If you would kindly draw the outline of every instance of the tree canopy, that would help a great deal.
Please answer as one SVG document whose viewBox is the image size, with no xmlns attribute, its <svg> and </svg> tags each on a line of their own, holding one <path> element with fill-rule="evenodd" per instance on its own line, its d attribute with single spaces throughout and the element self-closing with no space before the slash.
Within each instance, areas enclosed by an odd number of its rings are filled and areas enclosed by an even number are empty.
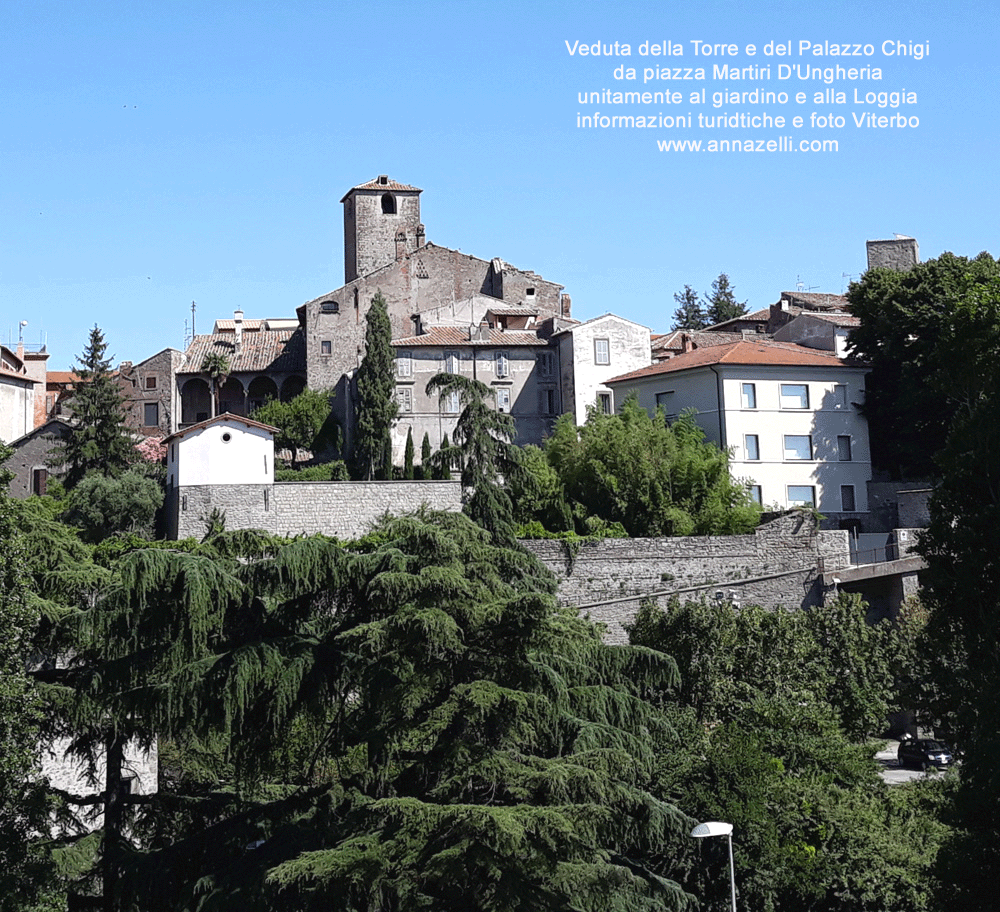
<svg viewBox="0 0 1000 912">
<path fill-rule="evenodd" d="M 328 390 L 316 390 L 306 389 L 287 402 L 271 399 L 252 412 L 253 419 L 277 428 L 278 432 L 275 438 L 275 446 L 279 449 L 289 449 L 292 454 L 292 469 L 296 468 L 299 449 L 315 451 L 320 449 L 336 435 L 336 428 L 331 417 L 333 392 Z"/>
<path fill-rule="evenodd" d="M 942 449 L 955 415 L 977 395 L 979 381 L 969 352 L 981 352 L 995 340 L 998 332 L 996 314 L 987 313 L 983 291 L 1000 276 L 1000 264 L 985 252 L 972 260 L 947 253 L 918 265 L 905 273 L 883 268 L 869 270 L 858 283 L 851 283 L 847 295 L 852 312 L 861 322 L 849 335 L 853 354 L 870 365 L 863 410 L 869 424 L 873 464 L 899 477 L 926 477 L 938 474 L 934 456 Z"/>
<path fill-rule="evenodd" d="M 676 330 L 700 330 L 709 325 L 704 308 L 697 292 L 689 285 L 685 285 L 683 291 L 674 294 L 674 299 L 678 306 L 674 313 L 672 328 Z"/>
<path fill-rule="evenodd" d="M 704 313 L 707 327 L 719 324 L 743 315 L 747 312 L 746 302 L 737 302 L 733 287 L 727 274 L 722 273 L 712 282 L 711 291 L 703 296 Z"/>
</svg>

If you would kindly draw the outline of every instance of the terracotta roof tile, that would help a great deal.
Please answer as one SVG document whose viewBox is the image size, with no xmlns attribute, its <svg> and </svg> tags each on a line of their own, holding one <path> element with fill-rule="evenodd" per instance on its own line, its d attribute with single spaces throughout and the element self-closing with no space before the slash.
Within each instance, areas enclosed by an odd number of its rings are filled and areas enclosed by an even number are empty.
<svg viewBox="0 0 1000 912">
<path fill-rule="evenodd" d="M 842 295 L 794 291 L 782 291 L 781 298 L 810 310 L 820 309 L 825 310 L 836 310 L 845 311 L 849 309 L 847 298 Z"/>
<path fill-rule="evenodd" d="M 266 430 L 271 433 L 276 433 L 279 429 L 246 417 L 227 412 L 220 415 L 185 427 L 162 439 L 163 444 L 181 437 L 193 431 L 199 430 L 225 420 L 236 421 L 250 427 Z"/>
<path fill-rule="evenodd" d="M 844 368 L 845 362 L 834 355 L 821 352 L 790 343 L 739 341 L 680 354 L 668 360 L 604 381 L 608 384 L 645 377 L 719 364 L 744 365 L 761 365 Z"/>
<path fill-rule="evenodd" d="M 770 308 L 765 308 L 751 313 L 747 313 L 719 323 L 714 325 L 716 327 L 724 327 L 734 323 L 742 321 L 763 322 L 767 322 L 770 316 Z"/>
<path fill-rule="evenodd" d="M 364 183 L 354 186 L 340 201 L 344 202 L 352 191 L 359 190 L 396 191 L 422 192 L 420 188 L 400 183 L 394 180 L 388 179 L 387 176 L 381 175 L 373 179 Z M 384 182 L 381 181 L 385 178 Z"/>
<path fill-rule="evenodd" d="M 305 372 L 306 366 L 304 338 L 301 329 L 291 330 L 265 330 L 243 331 L 239 353 L 235 349 L 235 334 L 231 332 L 216 333 L 196 336 L 185 353 L 185 367 L 177 373 L 184 374 L 201 373 L 201 366 L 207 354 L 215 352 L 227 356 L 232 373 L 269 371 L 278 372 Z"/>
</svg>

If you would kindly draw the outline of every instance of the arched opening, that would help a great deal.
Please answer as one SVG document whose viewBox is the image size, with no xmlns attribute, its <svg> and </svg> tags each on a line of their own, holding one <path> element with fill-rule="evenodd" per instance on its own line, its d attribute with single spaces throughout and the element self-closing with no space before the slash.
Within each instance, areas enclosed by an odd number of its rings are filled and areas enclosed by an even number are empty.
<svg viewBox="0 0 1000 912">
<path fill-rule="evenodd" d="M 246 398 L 243 385 L 237 378 L 229 377 L 220 392 L 219 414 L 227 412 L 246 417 Z"/>
<path fill-rule="evenodd" d="M 211 417 L 212 405 L 212 395 L 208 383 L 201 378 L 192 378 L 185 383 L 181 392 L 181 423 L 187 425 L 206 420 Z"/>
<path fill-rule="evenodd" d="M 260 407 L 269 399 L 278 399 L 279 395 L 277 384 L 271 378 L 264 376 L 260 376 L 253 379 L 248 388 L 248 406 L 251 412 Z"/>
<path fill-rule="evenodd" d="M 305 380 L 297 375 L 286 379 L 282 384 L 280 394 L 280 398 L 282 402 L 287 402 L 294 398 L 305 389 Z"/>
<path fill-rule="evenodd" d="M 397 210 L 395 197 L 390 193 L 386 192 L 381 198 L 382 210 L 383 214 L 396 214 Z"/>
</svg>

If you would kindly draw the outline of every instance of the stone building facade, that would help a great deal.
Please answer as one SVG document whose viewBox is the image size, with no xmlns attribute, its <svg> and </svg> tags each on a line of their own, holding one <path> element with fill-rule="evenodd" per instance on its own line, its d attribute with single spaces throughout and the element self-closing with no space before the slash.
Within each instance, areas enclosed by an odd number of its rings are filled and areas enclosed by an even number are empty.
<svg viewBox="0 0 1000 912">
<path fill-rule="evenodd" d="M 127 361 L 120 363 L 117 379 L 123 398 L 126 426 L 145 437 L 165 437 L 175 429 L 180 410 L 180 394 L 175 381 L 177 373 L 184 365 L 184 352 L 171 348 L 167 348 L 137 364 Z"/>
</svg>

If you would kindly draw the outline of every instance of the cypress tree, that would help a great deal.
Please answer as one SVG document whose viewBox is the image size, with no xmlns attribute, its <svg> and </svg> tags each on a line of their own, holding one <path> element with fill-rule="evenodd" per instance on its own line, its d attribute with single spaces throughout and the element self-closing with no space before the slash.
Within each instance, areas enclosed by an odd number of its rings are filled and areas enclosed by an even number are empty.
<svg viewBox="0 0 1000 912">
<path fill-rule="evenodd" d="M 421 478 L 430 480 L 433 476 L 431 462 L 432 458 L 432 451 L 428 433 L 425 431 L 421 446 Z"/>
<path fill-rule="evenodd" d="M 79 365 L 76 371 L 78 378 L 71 401 L 74 429 L 57 453 L 56 458 L 65 462 L 68 466 L 65 482 L 67 488 L 73 487 L 90 471 L 97 471 L 106 476 L 114 476 L 125 470 L 134 458 L 134 447 L 125 429 L 124 400 L 111 371 L 111 359 L 105 357 L 107 345 L 100 329 L 95 325 L 91 332 L 83 354 L 76 357 Z"/>
<path fill-rule="evenodd" d="M 391 325 L 384 296 L 379 292 L 375 296 L 366 316 L 365 354 L 357 373 L 357 395 L 355 457 L 356 477 L 371 480 L 378 476 L 391 478 L 391 456 L 387 467 L 385 455 L 387 441 L 391 449 L 390 432 L 398 413 L 398 403 L 395 396 L 394 354 L 391 342 Z"/>
<path fill-rule="evenodd" d="M 415 450 L 414 446 L 411 426 L 408 430 L 404 453 L 404 457 L 403 478 L 410 480 L 415 478 L 414 463 L 414 454 Z"/>
</svg>

